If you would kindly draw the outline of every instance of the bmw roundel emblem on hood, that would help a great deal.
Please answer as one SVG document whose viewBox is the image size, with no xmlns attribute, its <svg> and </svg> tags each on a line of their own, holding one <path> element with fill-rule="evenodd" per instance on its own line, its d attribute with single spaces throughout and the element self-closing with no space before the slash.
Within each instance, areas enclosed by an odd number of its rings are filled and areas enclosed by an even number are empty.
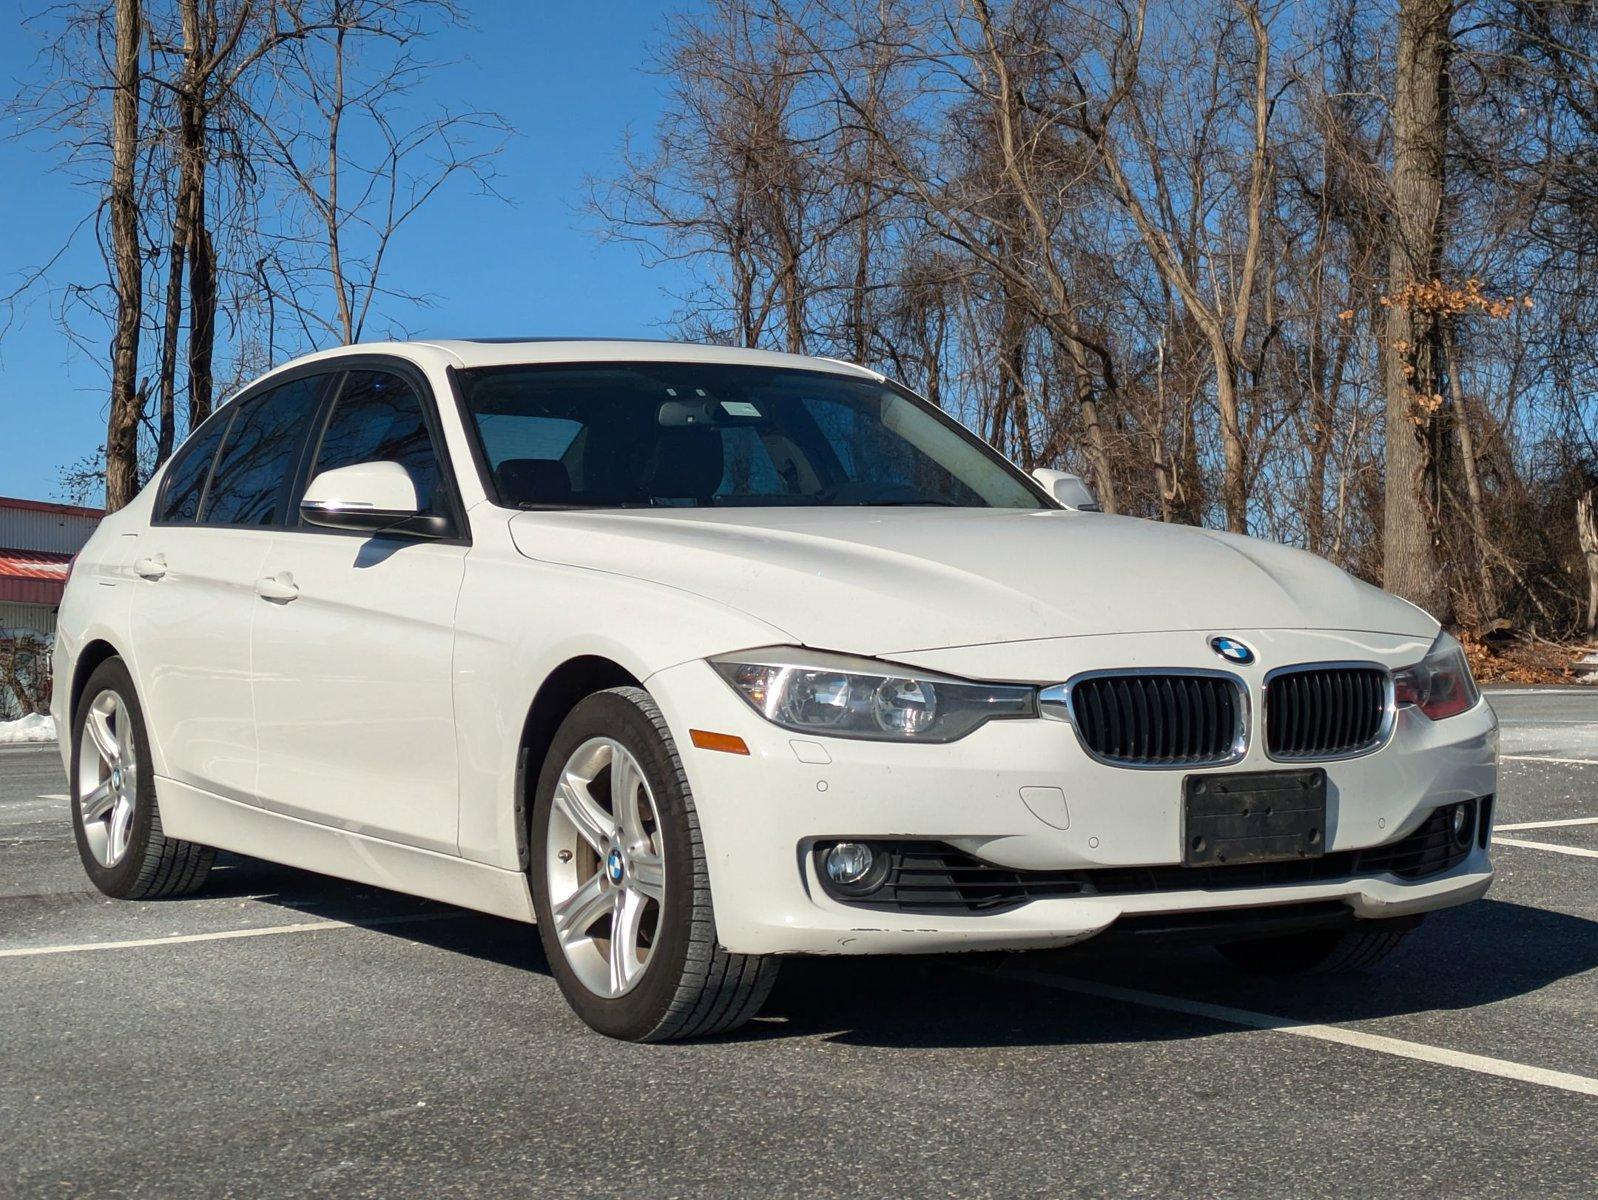
<svg viewBox="0 0 1598 1200">
<path fill-rule="evenodd" d="M 1232 663 L 1241 664 L 1252 663 L 1255 658 L 1254 651 L 1237 639 L 1225 636 L 1214 636 L 1209 639 L 1209 645 L 1220 657 Z"/>
</svg>

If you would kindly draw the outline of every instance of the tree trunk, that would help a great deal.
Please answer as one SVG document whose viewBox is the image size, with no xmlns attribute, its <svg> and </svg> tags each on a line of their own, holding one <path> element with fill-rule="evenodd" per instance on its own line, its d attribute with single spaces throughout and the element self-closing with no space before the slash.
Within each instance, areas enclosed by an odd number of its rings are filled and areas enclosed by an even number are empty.
<svg viewBox="0 0 1598 1200">
<path fill-rule="evenodd" d="M 159 417 L 156 465 L 164 463 L 171 455 L 176 444 L 175 427 L 176 366 L 183 301 L 183 288 L 185 257 L 189 236 L 187 217 L 188 200 L 186 188 L 181 182 L 175 203 L 169 250 L 169 264 L 158 378 Z"/>
<path fill-rule="evenodd" d="M 859 213 L 856 222 L 856 251 L 855 274 L 850 300 L 850 330 L 854 361 L 861 364 L 868 363 L 872 353 L 873 333 L 869 323 L 870 303 L 870 274 L 873 249 L 873 206 L 875 202 L 874 187 L 878 170 L 875 138 L 866 137 L 864 145 L 864 160 L 860 183 Z"/>
<path fill-rule="evenodd" d="M 1027 375 L 1026 362 L 1027 337 L 1030 324 L 1023 298 L 1016 293 L 1009 278 L 1002 275 L 999 279 L 999 321 L 997 354 L 999 373 L 997 397 L 989 421 L 989 440 L 1000 452 L 1020 462 L 1029 449 L 1016 444 L 1012 449 L 1012 433 L 1017 427 L 1017 410 L 1024 402 Z M 1009 262 L 1017 257 L 1014 239 L 1004 235 L 999 251 Z"/>
<path fill-rule="evenodd" d="M 1120 512 L 1119 501 L 1111 469 L 1109 451 L 1105 437 L 1092 372 L 1079 341 L 1072 339 L 1067 341 L 1066 347 L 1071 359 L 1071 377 L 1075 400 L 1086 436 L 1088 453 L 1094 476 L 1096 497 L 1104 512 L 1114 514 Z"/>
<path fill-rule="evenodd" d="M 1435 414 L 1434 323 L 1428 314 L 1405 302 L 1402 294 L 1409 284 L 1435 279 L 1440 261 L 1441 213 L 1446 136 L 1446 98 L 1452 0 L 1402 0 L 1399 5 L 1396 79 L 1392 114 L 1394 141 L 1389 256 L 1385 359 L 1386 463 L 1383 557 L 1385 587 L 1447 623 L 1451 616 L 1448 593 L 1440 570 L 1436 534 L 1435 458 L 1432 447 Z"/>
<path fill-rule="evenodd" d="M 1443 331 L 1454 426 L 1466 489 L 1469 523 L 1480 591 L 1479 625 L 1484 629 L 1499 616 L 1499 605 L 1495 586 L 1488 560 L 1487 529 L 1481 482 L 1467 402 L 1460 374 L 1457 341 L 1452 328 Z"/>
<path fill-rule="evenodd" d="M 1216 341 L 1216 397 L 1222 423 L 1223 473 L 1222 496 L 1228 531 L 1239 534 L 1248 534 L 1247 511 L 1248 507 L 1247 464 L 1242 432 L 1236 368 L 1228 345 Z"/>
<path fill-rule="evenodd" d="M 1590 641 L 1598 632 L 1598 489 L 1586 491 L 1579 499 L 1577 507 L 1577 526 L 1579 543 L 1585 559 L 1588 577 L 1588 604 L 1585 628 L 1585 635 Z"/>
<path fill-rule="evenodd" d="M 206 198 L 203 179 L 194 194 L 193 215 L 189 259 L 189 287 L 190 319 L 188 364 L 190 428 L 194 428 L 211 413 L 213 398 L 213 369 L 217 296 L 216 259 L 210 234 L 205 222 Z"/>
<path fill-rule="evenodd" d="M 183 191 L 187 194 L 189 300 L 190 312 L 188 355 L 189 419 L 191 430 L 209 415 L 212 405 L 213 369 L 217 299 L 216 259 L 208 225 L 206 185 L 207 151 L 201 62 L 212 33 L 203 26 L 199 0 L 182 0 L 182 21 L 186 56 L 184 93 L 180 98 L 183 114 L 181 123 Z"/>
<path fill-rule="evenodd" d="M 354 320 L 350 289 L 345 278 L 341 248 L 342 218 L 339 207 L 340 134 L 345 103 L 344 78 L 346 29 L 340 27 L 334 37 L 334 70 L 328 114 L 327 167 L 327 191 L 324 209 L 330 278 L 337 302 L 339 321 L 343 344 L 352 344 L 355 339 Z"/>
<path fill-rule="evenodd" d="M 135 175 L 138 145 L 141 74 L 139 54 L 142 21 L 139 0 L 115 0 L 114 93 L 112 107 L 112 152 L 109 206 L 116 294 L 116 308 L 112 355 L 111 389 L 106 448 L 106 508 L 113 512 L 131 501 L 139 489 L 138 435 L 143 399 L 137 381 L 142 310 L 142 268 L 138 232 L 138 206 Z"/>
</svg>

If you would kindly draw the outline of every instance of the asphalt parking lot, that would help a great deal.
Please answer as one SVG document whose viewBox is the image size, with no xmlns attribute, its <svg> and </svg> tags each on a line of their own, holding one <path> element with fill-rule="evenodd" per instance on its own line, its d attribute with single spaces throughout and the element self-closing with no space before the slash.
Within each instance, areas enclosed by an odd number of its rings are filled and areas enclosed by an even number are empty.
<svg viewBox="0 0 1598 1200">
<path fill-rule="evenodd" d="M 1004 958 L 792 962 L 762 1019 L 732 1040 L 656 1047 L 621 1045 L 588 1032 L 564 1007 L 530 928 L 242 859 L 227 859 L 201 896 L 177 902 L 113 903 L 88 888 L 73 847 L 56 748 L 0 750 L 0 1195 L 9 1196 L 1043 1196 L 1589 1196 L 1598 1195 L 1598 689 L 1509 689 L 1492 695 L 1504 725 L 1496 884 L 1486 901 L 1434 915 L 1379 974 L 1281 983 L 1237 975 L 1209 950 L 1098 947 Z"/>
</svg>

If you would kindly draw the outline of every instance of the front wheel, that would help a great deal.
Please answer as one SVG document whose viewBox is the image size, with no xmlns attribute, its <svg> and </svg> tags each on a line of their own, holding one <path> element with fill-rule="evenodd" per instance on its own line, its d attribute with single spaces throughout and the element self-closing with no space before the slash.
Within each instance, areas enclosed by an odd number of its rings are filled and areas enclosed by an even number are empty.
<svg viewBox="0 0 1598 1200">
<path fill-rule="evenodd" d="M 1256 974 L 1278 975 L 1345 973 L 1373 968 L 1395 951 L 1407 935 L 1420 922 L 1418 917 L 1361 922 L 1359 928 L 1348 930 L 1312 930 L 1265 938 L 1221 943 L 1215 948 L 1232 963 Z"/>
<path fill-rule="evenodd" d="M 531 814 L 530 865 L 539 935 L 554 975 L 572 1009 L 596 1031 L 624 1040 L 657 1041 L 719 1034 L 754 1017 L 776 978 L 775 959 L 729 954 L 718 945 L 707 869 L 697 815 L 681 763 L 662 714 L 647 692 L 637 687 L 619 687 L 591 695 L 578 704 L 557 732 L 540 774 Z"/>
</svg>

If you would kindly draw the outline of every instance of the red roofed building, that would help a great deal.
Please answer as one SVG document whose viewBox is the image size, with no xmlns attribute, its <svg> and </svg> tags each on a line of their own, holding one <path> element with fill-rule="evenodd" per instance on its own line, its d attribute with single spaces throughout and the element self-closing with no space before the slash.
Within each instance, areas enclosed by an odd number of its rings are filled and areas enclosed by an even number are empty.
<svg viewBox="0 0 1598 1200">
<path fill-rule="evenodd" d="M 0 549 L 0 602 L 33 606 L 58 605 L 67 575 L 71 556 L 55 553 L 8 549 Z"/>
<path fill-rule="evenodd" d="M 55 615 L 63 594 L 71 558 L 86 542 L 104 515 L 103 510 L 65 504 L 0 497 L 0 658 L 6 658 L 19 641 L 50 641 L 55 631 Z M 7 680 L 0 676 L 0 719 L 14 714 L 19 709 Z"/>
</svg>

